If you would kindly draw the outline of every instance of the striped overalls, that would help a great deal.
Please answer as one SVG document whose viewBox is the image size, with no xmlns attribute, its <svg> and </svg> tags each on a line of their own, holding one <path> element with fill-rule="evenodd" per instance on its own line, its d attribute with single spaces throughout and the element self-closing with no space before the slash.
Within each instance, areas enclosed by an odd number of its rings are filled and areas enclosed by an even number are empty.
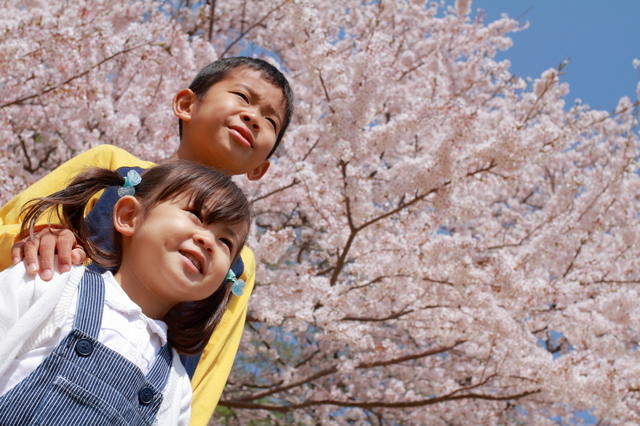
<svg viewBox="0 0 640 426">
<path fill-rule="evenodd" d="M 0 398 L 0 425 L 58 425 L 62 426 L 83 425 L 152 425 L 163 398 L 162 391 L 168 379 L 172 358 L 168 344 L 163 347 L 145 376 L 138 367 L 97 340 L 102 321 L 105 292 L 104 282 L 100 275 L 87 270 L 79 286 L 78 303 L 73 329 L 32 373 Z"/>
</svg>

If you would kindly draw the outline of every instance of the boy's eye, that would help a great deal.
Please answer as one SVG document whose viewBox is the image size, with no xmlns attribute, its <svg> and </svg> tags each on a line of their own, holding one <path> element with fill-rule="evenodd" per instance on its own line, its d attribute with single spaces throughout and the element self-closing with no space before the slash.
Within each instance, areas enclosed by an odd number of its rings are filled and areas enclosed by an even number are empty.
<svg viewBox="0 0 640 426">
<path fill-rule="evenodd" d="M 276 124 L 275 120 L 274 120 L 270 118 L 265 119 L 271 124 L 275 131 L 277 128 Z"/>
<path fill-rule="evenodd" d="M 189 213 L 194 216 L 194 217 L 198 222 L 202 224 L 203 223 L 202 216 L 201 212 L 194 210 L 188 210 Z"/>
<path fill-rule="evenodd" d="M 235 94 L 240 97 L 246 102 L 250 101 L 249 100 L 248 98 L 244 93 L 240 92 L 236 92 Z"/>
</svg>

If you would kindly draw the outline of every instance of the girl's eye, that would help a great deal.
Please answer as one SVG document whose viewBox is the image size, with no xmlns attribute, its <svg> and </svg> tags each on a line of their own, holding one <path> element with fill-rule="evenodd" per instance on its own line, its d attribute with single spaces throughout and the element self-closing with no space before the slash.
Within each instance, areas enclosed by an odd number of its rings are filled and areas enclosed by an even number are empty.
<svg viewBox="0 0 640 426">
<path fill-rule="evenodd" d="M 225 238 L 221 238 L 220 241 L 227 246 L 230 252 L 231 252 L 233 247 L 233 242 L 232 244 L 231 240 Z"/>
<path fill-rule="evenodd" d="M 265 119 L 271 124 L 274 129 L 275 131 L 276 129 L 276 124 L 275 120 L 274 120 L 270 118 Z"/>
</svg>

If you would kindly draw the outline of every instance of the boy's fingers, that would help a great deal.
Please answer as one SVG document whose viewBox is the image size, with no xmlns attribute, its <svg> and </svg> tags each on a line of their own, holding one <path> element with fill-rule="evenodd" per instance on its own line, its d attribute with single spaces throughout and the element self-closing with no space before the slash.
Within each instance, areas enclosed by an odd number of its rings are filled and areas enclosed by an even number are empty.
<svg viewBox="0 0 640 426">
<path fill-rule="evenodd" d="M 26 265 L 26 269 L 29 274 L 36 274 L 39 269 L 38 248 L 38 244 L 35 244 L 31 239 L 27 239 L 22 242 L 22 253 L 24 257 L 24 261 Z"/>
<path fill-rule="evenodd" d="M 85 251 L 79 246 L 74 246 L 76 247 L 72 250 L 72 254 L 71 256 L 73 265 L 78 265 L 83 263 L 87 258 Z"/>
<path fill-rule="evenodd" d="M 58 258 L 58 268 L 61 273 L 67 272 L 71 269 L 72 259 L 72 250 L 74 249 L 76 240 L 75 241 L 75 237 L 71 231 L 67 229 L 63 229 L 58 232 L 57 239 L 57 245 L 56 243 Z"/>
<path fill-rule="evenodd" d="M 57 242 L 57 235 L 54 235 L 49 228 L 40 232 L 35 238 L 33 242 L 34 245 L 39 245 L 35 251 L 35 257 L 36 261 L 39 253 L 39 274 L 42 279 L 46 281 L 50 280 L 53 276 L 54 264 L 54 259 Z M 30 244 L 29 240 L 25 246 L 25 259 L 27 256 L 27 248 Z M 33 252 L 29 251 L 30 256 Z"/>
<path fill-rule="evenodd" d="M 12 264 L 15 265 L 19 263 L 23 258 L 24 242 L 16 242 L 11 248 L 11 254 Z"/>
<path fill-rule="evenodd" d="M 55 258 L 56 252 L 58 255 L 58 267 L 60 272 L 66 272 L 70 270 L 72 264 L 80 264 L 86 259 L 86 255 L 83 250 L 76 245 L 76 240 L 73 232 L 67 229 L 55 229 L 45 228 L 33 236 L 33 238 L 29 237 L 13 245 L 11 251 L 12 261 L 15 265 L 24 257 L 27 271 L 31 274 L 39 273 L 40 277 L 45 281 L 49 281 L 53 276 Z"/>
</svg>

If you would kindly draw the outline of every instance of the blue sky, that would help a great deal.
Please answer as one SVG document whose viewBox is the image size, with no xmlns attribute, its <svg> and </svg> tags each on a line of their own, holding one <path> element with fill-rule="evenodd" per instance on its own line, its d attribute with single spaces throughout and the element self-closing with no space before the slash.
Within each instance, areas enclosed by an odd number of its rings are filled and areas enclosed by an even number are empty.
<svg viewBox="0 0 640 426">
<path fill-rule="evenodd" d="M 629 96 L 633 102 L 637 99 L 636 87 L 640 77 L 640 71 L 633 68 L 632 61 L 640 58 L 640 0 L 472 0 L 472 17 L 477 14 L 478 9 L 483 9 L 486 15 L 485 24 L 500 18 L 502 12 L 521 22 L 529 21 L 529 28 L 510 35 L 514 45 L 508 50 L 498 54 L 497 59 L 510 59 L 512 73 L 522 77 L 537 77 L 546 69 L 558 66 L 563 60 L 569 60 L 561 80 L 570 84 L 570 93 L 565 97 L 569 107 L 577 97 L 594 109 L 612 110 L 622 96 Z M 575 412 L 575 418 L 568 421 L 557 418 L 553 419 L 560 425 L 578 424 L 595 425 L 598 420 L 588 411 Z M 454 5 L 454 0 L 446 0 L 446 4 Z"/>
<path fill-rule="evenodd" d="M 640 72 L 631 66 L 634 58 L 640 59 L 640 0 L 472 0 L 472 17 L 477 14 L 478 9 L 485 9 L 485 24 L 500 18 L 502 12 L 521 22 L 529 21 L 529 28 L 511 35 L 513 46 L 508 50 L 499 54 L 496 59 L 510 59 L 512 73 L 524 77 L 538 77 L 543 71 L 568 59 L 569 63 L 564 69 L 565 74 L 560 79 L 570 84 L 570 92 L 566 99 L 570 106 L 577 97 L 594 109 L 612 110 L 622 96 L 629 96 L 633 102 L 637 99 L 636 86 L 640 78 Z M 447 0 L 446 4 L 453 4 L 455 0 Z"/>
</svg>

